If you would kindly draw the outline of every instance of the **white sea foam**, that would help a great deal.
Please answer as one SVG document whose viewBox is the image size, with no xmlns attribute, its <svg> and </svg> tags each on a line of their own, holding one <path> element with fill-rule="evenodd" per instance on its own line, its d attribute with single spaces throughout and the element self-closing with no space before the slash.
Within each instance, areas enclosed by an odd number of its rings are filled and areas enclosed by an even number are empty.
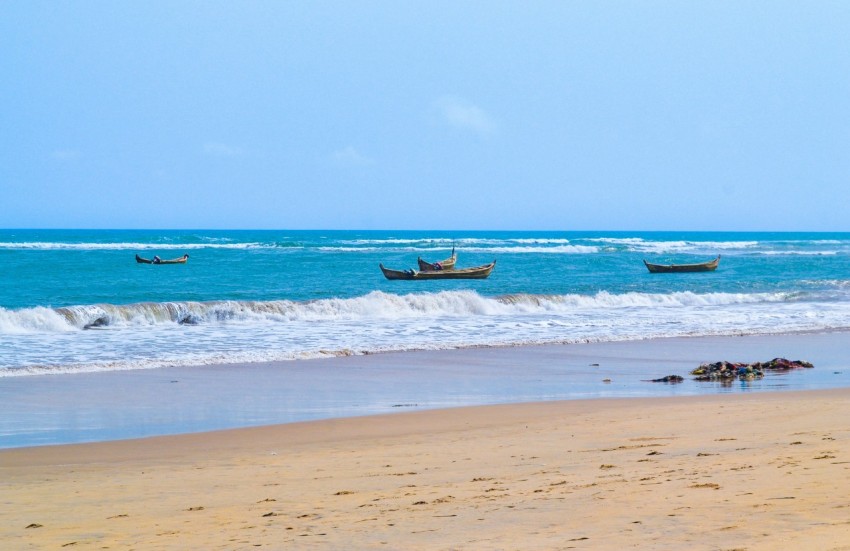
<svg viewBox="0 0 850 551">
<path fill-rule="evenodd" d="M 661 241 L 647 240 L 643 238 L 593 238 L 588 241 L 626 247 L 626 249 L 634 252 L 649 253 L 681 253 L 726 250 L 748 250 L 759 246 L 759 241 Z"/>
<path fill-rule="evenodd" d="M 25 249 L 32 250 L 147 250 L 151 249 L 162 250 L 185 250 L 208 249 L 251 249 L 275 246 L 270 244 L 264 244 L 255 242 L 249 243 L 153 243 L 131 242 L 97 243 L 93 242 L 79 243 L 47 242 L 0 242 L 0 249 L 19 250 Z"/>
<path fill-rule="evenodd" d="M 152 368 L 167 366 L 276 361 L 394 351 L 630 340 L 678 336 L 756 334 L 850 328 L 846 282 L 837 281 L 823 301 L 811 293 L 695 293 L 690 291 L 667 293 L 611 293 L 551 295 L 515 294 L 489 298 L 473 291 L 398 294 L 375 291 L 356 298 L 303 301 L 230 301 L 143 303 L 124 305 L 89 305 L 61 308 L 0 309 L 0 376 Z"/>
<path fill-rule="evenodd" d="M 346 240 L 341 242 L 353 245 L 407 245 L 420 244 L 432 246 L 437 245 L 446 246 L 450 246 L 457 241 L 452 239 L 442 238 L 388 238 L 384 239 L 362 239 Z"/>
<path fill-rule="evenodd" d="M 509 240 L 516 243 L 525 244 L 568 244 L 572 242 L 568 239 L 548 238 L 520 238 Z"/>
<path fill-rule="evenodd" d="M 508 246 L 512 244 L 529 245 L 559 245 L 570 244 L 572 240 L 565 238 L 507 238 L 503 239 L 487 238 L 462 238 L 458 239 L 440 238 L 417 238 L 401 239 L 390 238 L 386 239 L 362 239 L 342 241 L 345 246 L 358 246 L 371 245 L 375 246 L 396 245 L 409 246 L 416 249 L 423 247 L 446 249 L 452 246 L 465 249 L 471 247 Z"/>
<path fill-rule="evenodd" d="M 552 246 L 504 245 L 494 245 L 485 247 L 474 245 L 464 246 L 460 253 L 511 254 L 590 254 L 599 252 L 600 248 L 596 246 L 580 245 L 568 245 Z M 316 249 L 325 252 L 382 252 L 404 252 L 420 254 L 431 254 L 449 256 L 449 250 L 444 247 L 435 247 L 413 246 L 387 248 L 362 246 L 323 246 Z"/>
<path fill-rule="evenodd" d="M 39 332 L 54 332 L 73 331 L 77 328 L 56 310 L 44 307 L 38 307 L 19 310 L 10 310 L 0 307 L 0 334 L 21 334 Z"/>
<path fill-rule="evenodd" d="M 464 248 L 464 252 L 492 253 L 493 254 L 591 254 L 599 252 L 600 248 L 595 246 L 579 245 L 559 245 L 557 246 L 505 246 L 481 247 L 470 246 Z"/>
<path fill-rule="evenodd" d="M 788 250 L 784 251 L 770 250 L 765 251 L 759 251 L 757 254 L 768 256 L 833 256 L 839 254 L 839 251 L 832 250 L 830 251 L 810 251 Z"/>
<path fill-rule="evenodd" d="M 833 280 L 802 280 L 801 283 L 803 284 L 820 287 L 823 286 L 823 287 L 841 289 L 850 289 L 850 280 L 844 279 L 835 279 Z"/>
<path fill-rule="evenodd" d="M 483 296 L 473 291 L 449 291 L 434 293 L 397 294 L 374 291 L 364 296 L 345 299 L 337 298 L 300 302 L 284 300 L 278 301 L 228 301 L 143 303 L 124 305 L 103 304 L 74 306 L 51 309 L 40 307 L 13 311 L 0 308 L 0 333 L 55 332 L 92 328 L 142 326 L 165 324 L 196 324 L 254 322 L 387 320 L 434 316 L 471 316 L 544 314 L 548 313 L 569 314 L 579 310 L 610 310 L 634 308 L 677 308 L 782 302 L 789 300 L 789 295 L 782 293 L 757 293 L 753 294 L 676 292 L 667 294 L 635 293 L 613 294 L 605 291 L 592 295 L 542 295 L 520 294 L 492 297 Z"/>
</svg>

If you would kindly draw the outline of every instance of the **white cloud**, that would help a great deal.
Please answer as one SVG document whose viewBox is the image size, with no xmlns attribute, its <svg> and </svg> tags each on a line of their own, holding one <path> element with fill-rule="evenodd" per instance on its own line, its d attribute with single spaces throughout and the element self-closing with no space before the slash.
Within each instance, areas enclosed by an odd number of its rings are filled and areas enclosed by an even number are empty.
<svg viewBox="0 0 850 551">
<path fill-rule="evenodd" d="M 336 151 L 332 155 L 334 162 L 344 165 L 350 165 L 363 166 L 373 164 L 373 161 L 369 158 L 362 155 L 352 146 L 348 146 L 344 148 Z"/>
<path fill-rule="evenodd" d="M 226 144 L 215 142 L 208 142 L 204 144 L 203 149 L 204 154 L 212 156 L 225 157 L 236 157 L 241 156 L 245 153 L 241 148 L 232 146 Z"/>
<path fill-rule="evenodd" d="M 489 136 L 496 132 L 496 123 L 484 110 L 473 104 L 461 98 L 453 96 L 443 96 L 434 102 L 435 106 L 443 120 L 453 127 L 472 131 L 482 136 Z"/>
</svg>

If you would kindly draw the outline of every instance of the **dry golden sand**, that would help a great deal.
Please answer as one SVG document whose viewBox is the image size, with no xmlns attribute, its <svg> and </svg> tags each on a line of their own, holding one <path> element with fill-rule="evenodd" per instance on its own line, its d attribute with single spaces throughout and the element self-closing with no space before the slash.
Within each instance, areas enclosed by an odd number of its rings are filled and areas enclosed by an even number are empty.
<svg viewBox="0 0 850 551">
<path fill-rule="evenodd" d="M 0 451 L 0 541 L 4 549 L 494 549 L 850 549 L 850 390 L 676 398 L 573 401 L 442 410 L 104 443 Z"/>
</svg>

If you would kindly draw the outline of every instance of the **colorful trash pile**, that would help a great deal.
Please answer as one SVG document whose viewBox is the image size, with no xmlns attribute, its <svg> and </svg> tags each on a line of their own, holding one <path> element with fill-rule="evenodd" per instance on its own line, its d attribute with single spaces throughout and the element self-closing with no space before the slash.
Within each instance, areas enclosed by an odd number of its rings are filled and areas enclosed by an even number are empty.
<svg viewBox="0 0 850 551">
<path fill-rule="evenodd" d="M 707 364 L 703 364 L 691 372 L 697 381 L 749 380 L 764 378 L 765 371 L 782 371 L 801 368 L 814 368 L 812 364 L 806 361 L 796 360 L 792 361 L 784 358 L 775 358 L 767 362 L 759 362 L 748 364 L 723 361 Z"/>
</svg>

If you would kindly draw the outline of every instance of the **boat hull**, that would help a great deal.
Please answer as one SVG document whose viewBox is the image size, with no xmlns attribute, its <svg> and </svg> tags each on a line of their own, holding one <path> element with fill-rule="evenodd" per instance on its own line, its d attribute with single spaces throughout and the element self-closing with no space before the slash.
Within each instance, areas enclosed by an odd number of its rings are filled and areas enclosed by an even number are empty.
<svg viewBox="0 0 850 551">
<path fill-rule="evenodd" d="M 182 257 L 174 259 L 162 260 L 155 262 L 154 260 L 140 257 L 137 253 L 135 257 L 137 263 L 148 264 L 154 264 L 158 265 L 163 264 L 185 264 L 189 257 L 188 253 Z"/>
<path fill-rule="evenodd" d="M 469 268 L 435 271 L 394 270 L 386 268 L 381 264 L 379 265 L 385 277 L 389 280 L 437 280 L 460 279 L 486 279 L 492 272 L 496 262 L 495 261 L 490 264 Z"/>
<path fill-rule="evenodd" d="M 644 263 L 649 271 L 652 273 L 677 273 L 700 272 L 708 272 L 716 270 L 719 264 L 720 258 L 718 254 L 718 257 L 711 261 L 703 263 L 691 264 L 674 264 L 666 265 L 649 263 L 644 259 Z"/>
</svg>

